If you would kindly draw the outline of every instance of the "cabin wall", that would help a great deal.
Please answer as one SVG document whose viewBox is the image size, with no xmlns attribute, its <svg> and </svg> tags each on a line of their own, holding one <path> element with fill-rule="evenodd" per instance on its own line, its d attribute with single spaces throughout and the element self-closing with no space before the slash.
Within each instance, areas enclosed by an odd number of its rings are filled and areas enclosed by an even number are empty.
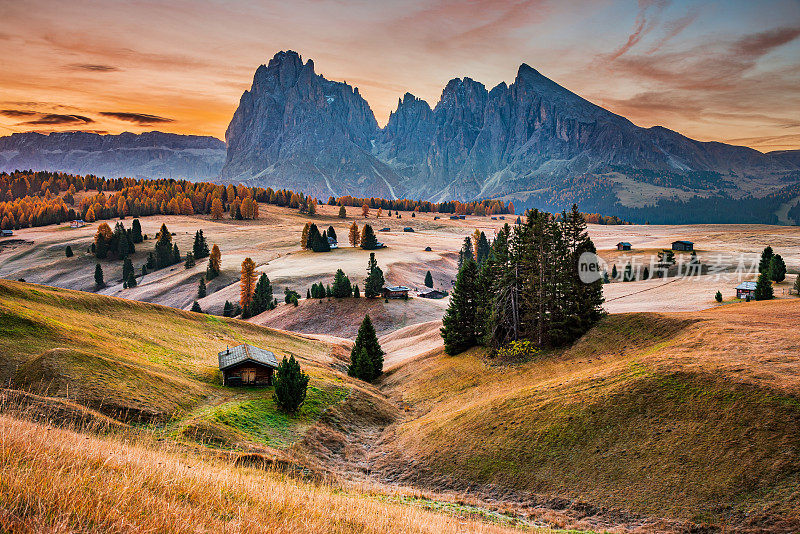
<svg viewBox="0 0 800 534">
<path fill-rule="evenodd" d="M 273 369 L 258 366 L 248 365 L 244 365 L 230 369 L 224 371 L 224 384 L 228 386 L 268 386 L 272 385 Z"/>
</svg>

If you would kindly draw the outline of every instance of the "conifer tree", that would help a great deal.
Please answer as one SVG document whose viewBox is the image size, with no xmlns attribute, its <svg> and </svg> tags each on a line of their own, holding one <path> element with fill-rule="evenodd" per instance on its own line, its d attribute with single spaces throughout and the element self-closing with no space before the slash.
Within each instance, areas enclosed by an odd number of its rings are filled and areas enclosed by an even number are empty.
<svg viewBox="0 0 800 534">
<path fill-rule="evenodd" d="M 771 265 L 771 261 L 773 256 L 773 250 L 770 245 L 763 249 L 760 259 L 759 266 L 759 273 L 764 273 L 766 272 L 769 276 L 769 270 Z"/>
<path fill-rule="evenodd" d="M 128 279 L 131 274 L 134 273 L 134 267 L 130 258 L 126 257 L 123 263 L 122 274 L 122 278 L 126 283 Z"/>
<path fill-rule="evenodd" d="M 310 379 L 308 375 L 302 371 L 294 356 L 291 354 L 289 360 L 285 356 L 278 366 L 275 377 L 275 385 L 274 400 L 278 407 L 289 413 L 295 413 L 303 404 L 306 397 L 307 387 Z"/>
<path fill-rule="evenodd" d="M 268 277 L 265 273 L 262 273 L 259 278 L 254 290 L 253 299 L 248 315 L 255 316 L 273 307 L 273 289 L 270 281 Z"/>
<path fill-rule="evenodd" d="M 358 285 L 354 285 L 353 288 L 353 298 L 360 298 L 360 291 Z"/>
<path fill-rule="evenodd" d="M 301 235 L 301 249 L 305 250 L 309 248 L 308 243 L 309 234 L 311 223 L 306 222 L 303 228 Z"/>
<path fill-rule="evenodd" d="M 723 296 L 721 292 L 719 291 L 717 291 L 715 295 L 715 298 L 716 302 L 721 303 L 723 300 Z"/>
<path fill-rule="evenodd" d="M 368 262 L 367 275 L 365 282 L 365 297 L 372 298 L 379 296 L 385 283 L 385 281 L 382 270 L 378 266 L 374 253 L 370 253 L 370 257 Z"/>
<path fill-rule="evenodd" d="M 333 240 L 338 242 L 338 239 L 335 230 L 334 230 L 333 226 L 329 226 L 329 227 L 327 231 L 327 237 L 333 239 Z"/>
<path fill-rule="evenodd" d="M 252 301 L 256 281 L 255 264 L 251 258 L 247 257 L 241 264 L 240 300 L 239 304 L 243 311 L 247 311 Z"/>
<path fill-rule="evenodd" d="M 472 241 L 468 235 L 464 240 L 463 245 L 459 253 L 459 260 L 458 264 L 460 269 L 461 267 L 468 258 L 474 260 Z"/>
<path fill-rule="evenodd" d="M 352 294 L 352 287 L 349 279 L 345 274 L 342 269 L 337 269 L 332 288 L 332 296 L 336 298 L 349 298 Z"/>
<path fill-rule="evenodd" d="M 94 250 L 95 256 L 99 259 L 104 259 L 108 257 L 110 246 L 111 248 L 112 236 L 112 232 L 110 226 L 106 223 L 101 223 L 98 227 L 94 240 Z"/>
<path fill-rule="evenodd" d="M 618 276 L 618 273 L 617 268 L 615 264 L 612 265 L 611 279 L 616 280 Z"/>
<path fill-rule="evenodd" d="M 311 293 L 309 288 L 307 291 L 307 294 L 306 299 L 309 300 L 311 299 Z"/>
<path fill-rule="evenodd" d="M 172 242 L 172 236 L 165 224 L 162 224 L 161 228 L 157 236 L 154 253 L 155 255 L 155 268 L 161 269 L 174 263 L 174 250 Z"/>
<path fill-rule="evenodd" d="M 194 301 L 193 306 L 192 304 L 191 311 L 193 312 L 202 313 L 202 310 L 198 302 L 199 301 Z"/>
<path fill-rule="evenodd" d="M 448 355 L 454 355 L 478 344 L 477 305 L 477 265 L 471 257 L 466 257 L 458 273 L 449 305 L 443 319 L 443 325 L 441 333 L 444 340 L 445 350 Z"/>
<path fill-rule="evenodd" d="M 786 265 L 783 259 L 780 254 L 774 254 L 770 262 L 769 275 L 771 280 L 775 282 L 782 282 L 786 277 Z"/>
<path fill-rule="evenodd" d="M 199 280 L 197 294 L 198 298 L 204 298 L 207 294 L 207 290 L 205 282 L 205 280 L 202 276 Z"/>
<path fill-rule="evenodd" d="M 426 273 L 424 281 L 424 285 L 429 288 L 433 288 L 434 283 L 433 280 L 431 272 L 428 270 Z"/>
<path fill-rule="evenodd" d="M 795 294 L 800 295 L 800 274 L 798 274 L 795 279 L 794 288 Z"/>
<path fill-rule="evenodd" d="M 67 245 L 65 251 L 65 255 L 67 258 L 75 256 L 74 255 L 73 251 L 70 245 Z"/>
<path fill-rule="evenodd" d="M 184 265 L 186 269 L 192 268 L 196 265 L 195 258 L 193 252 L 189 251 L 186 255 L 186 259 Z"/>
<path fill-rule="evenodd" d="M 352 247 L 358 247 L 360 243 L 361 237 L 359 229 L 357 224 L 354 220 L 350 227 L 349 234 L 349 241 Z"/>
<path fill-rule="evenodd" d="M 346 218 L 346 209 L 344 205 L 340 206 L 338 216 L 338 217 L 344 219 Z"/>
<path fill-rule="evenodd" d="M 366 315 L 360 326 L 351 353 L 351 364 L 348 374 L 366 381 L 372 381 L 382 373 L 384 352 L 380 346 L 377 335 L 369 315 Z"/>
<path fill-rule="evenodd" d="M 476 260 L 479 266 L 483 264 L 488 257 L 490 250 L 490 246 L 487 238 L 484 232 L 482 231 L 478 233 L 478 238 L 475 244 L 475 254 Z"/>
<path fill-rule="evenodd" d="M 137 282 L 136 280 L 135 273 L 132 267 L 131 266 L 131 270 L 129 273 L 125 284 L 128 288 L 132 288 L 137 286 Z"/>
<path fill-rule="evenodd" d="M 220 273 L 221 269 L 221 253 L 219 247 L 215 244 L 214 244 L 211 251 L 207 268 L 207 272 L 206 277 L 210 280 L 217 277 Z"/>
<path fill-rule="evenodd" d="M 172 256 L 172 260 L 171 264 L 180 263 L 181 261 L 181 256 L 178 247 L 178 246 L 176 242 L 173 246 Z"/>
<path fill-rule="evenodd" d="M 103 271 L 99 262 L 96 266 L 94 276 L 96 286 L 100 287 L 104 287 L 105 285 Z"/>
<path fill-rule="evenodd" d="M 219 198 L 215 198 L 212 202 L 211 211 L 211 215 L 213 219 L 218 220 L 222 218 L 224 213 L 224 207 L 221 200 Z"/>
<path fill-rule="evenodd" d="M 774 298 L 772 283 L 767 272 L 759 274 L 754 293 L 754 297 L 756 301 L 765 300 L 769 300 Z"/>
<path fill-rule="evenodd" d="M 361 248 L 365 250 L 375 250 L 378 246 L 378 242 L 373 229 L 370 224 L 365 224 L 361 236 Z"/>
<path fill-rule="evenodd" d="M 233 317 L 233 313 L 234 309 L 232 303 L 231 305 L 230 301 L 226 300 L 223 309 L 223 316 L 226 317 Z"/>
<path fill-rule="evenodd" d="M 203 230 L 197 230 L 195 236 L 192 250 L 194 257 L 198 260 L 209 256 L 209 250 L 207 242 L 203 234 Z"/>
<path fill-rule="evenodd" d="M 132 222 L 131 233 L 131 238 L 134 243 L 141 243 L 143 240 L 143 236 L 140 222 L 138 218 L 134 218 Z"/>
</svg>

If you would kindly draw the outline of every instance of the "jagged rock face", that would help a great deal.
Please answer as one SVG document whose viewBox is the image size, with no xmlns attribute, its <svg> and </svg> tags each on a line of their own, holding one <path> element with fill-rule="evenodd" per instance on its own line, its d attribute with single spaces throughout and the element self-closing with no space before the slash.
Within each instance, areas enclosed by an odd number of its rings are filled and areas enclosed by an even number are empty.
<svg viewBox="0 0 800 534">
<path fill-rule="evenodd" d="M 320 196 L 340 195 L 424 198 L 433 200 L 489 198 L 541 189 L 560 190 L 575 175 L 607 172 L 612 168 L 685 173 L 708 170 L 723 174 L 774 173 L 797 168 L 794 156 L 765 155 L 748 148 L 694 141 L 664 128 L 640 128 L 627 119 L 584 100 L 523 63 L 512 85 L 501 84 L 488 91 L 482 84 L 469 78 L 450 80 L 434 108 L 407 92 L 383 129 L 379 129 L 367 102 L 347 84 L 329 81 L 315 73 L 311 60 L 304 64 L 295 52 L 282 52 L 257 70 L 251 90 L 245 92 L 227 132 L 228 154 L 221 178 L 229 181 L 298 189 Z"/>
<path fill-rule="evenodd" d="M 86 132 L 63 132 L 46 135 L 32 132 L 15 134 L 0 138 L 0 171 L 10 172 L 17 169 L 54 170 L 79 174 L 92 174 L 109 178 L 125 177 L 140 178 L 164 178 L 187 179 L 194 181 L 214 179 L 220 172 L 226 153 L 225 145 L 221 140 L 211 137 L 173 134 L 154 131 L 140 134 L 126 133 L 115 135 L 103 135 Z"/>
<path fill-rule="evenodd" d="M 228 154 L 221 176 L 225 180 L 268 185 L 274 188 L 292 188 L 320 196 L 371 193 L 391 198 L 398 178 L 392 170 L 371 155 L 372 143 L 380 130 L 370 108 L 357 90 L 344 83 L 329 81 L 316 74 L 311 59 L 304 64 L 297 53 L 289 51 L 277 54 L 269 63 L 257 69 L 251 89 L 244 93 L 227 131 Z"/>
</svg>

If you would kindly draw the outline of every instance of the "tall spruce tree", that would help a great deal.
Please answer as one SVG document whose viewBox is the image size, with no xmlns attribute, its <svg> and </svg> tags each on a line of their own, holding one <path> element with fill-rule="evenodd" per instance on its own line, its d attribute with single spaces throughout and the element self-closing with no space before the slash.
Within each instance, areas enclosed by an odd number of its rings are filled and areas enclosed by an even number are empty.
<svg viewBox="0 0 800 534">
<path fill-rule="evenodd" d="M 134 218 L 132 222 L 131 233 L 131 238 L 134 243 L 140 243 L 143 241 L 143 237 L 142 230 L 140 222 L 138 218 Z"/>
<path fill-rule="evenodd" d="M 350 280 L 345 274 L 342 269 L 337 269 L 334 279 L 332 289 L 332 296 L 336 298 L 348 298 L 352 296 L 352 288 Z"/>
<path fill-rule="evenodd" d="M 485 262 L 489 255 L 490 250 L 490 246 L 487 238 L 484 232 L 481 231 L 475 245 L 476 256 L 476 260 L 479 266 L 480 266 Z"/>
<path fill-rule="evenodd" d="M 104 278 L 104 274 L 101 266 L 98 262 L 95 269 L 94 278 L 96 286 L 101 287 L 105 286 Z"/>
<path fill-rule="evenodd" d="M 253 298 L 247 315 L 254 316 L 259 314 L 273 307 L 273 288 L 269 279 L 265 273 L 261 273 L 256 284 L 253 295 Z"/>
<path fill-rule="evenodd" d="M 359 328 L 355 342 L 351 351 L 351 364 L 348 374 L 366 381 L 371 381 L 378 377 L 382 372 L 384 356 L 384 352 L 380 346 L 377 335 L 369 315 L 366 315 Z"/>
<path fill-rule="evenodd" d="M 459 270 L 449 305 L 443 319 L 443 325 L 441 332 L 447 354 L 454 355 L 478 344 L 477 305 L 477 265 L 471 257 L 467 257 Z"/>
<path fill-rule="evenodd" d="M 471 238 L 468 235 L 464 240 L 462 247 L 459 253 L 459 258 L 458 265 L 460 270 L 461 267 L 467 259 L 474 259 L 473 251 L 473 247 Z"/>
<path fill-rule="evenodd" d="M 193 247 L 192 251 L 195 259 L 201 259 L 209 256 L 209 248 L 206 240 L 203 234 L 203 230 L 197 230 L 194 240 Z"/>
<path fill-rule="evenodd" d="M 361 248 L 365 250 L 373 250 L 378 248 L 378 243 L 377 238 L 371 225 L 365 223 L 362 233 L 360 243 Z"/>
<path fill-rule="evenodd" d="M 186 258 L 184 264 L 185 269 L 189 269 L 195 266 L 196 264 L 194 255 L 192 251 L 190 251 L 186 253 Z"/>
<path fill-rule="evenodd" d="M 770 262 L 769 275 L 771 280 L 775 282 L 782 282 L 786 277 L 786 265 L 783 259 L 780 254 L 774 254 Z"/>
<path fill-rule="evenodd" d="M 198 286 L 197 297 L 200 298 L 204 298 L 207 294 L 207 290 L 205 282 L 205 279 L 201 277 L 199 280 Z"/>
<path fill-rule="evenodd" d="M 771 265 L 771 261 L 773 256 L 773 250 L 770 245 L 763 249 L 760 259 L 759 266 L 759 273 L 767 273 L 769 276 L 769 270 Z"/>
<path fill-rule="evenodd" d="M 162 224 L 161 228 L 157 236 L 154 253 L 155 259 L 155 268 L 160 269 L 168 266 L 174 264 L 174 251 L 172 241 L 172 236 L 165 224 Z"/>
<path fill-rule="evenodd" d="M 131 274 L 134 273 L 134 267 L 132 262 L 129 257 L 125 257 L 124 262 L 123 260 L 122 277 L 123 281 L 127 282 Z"/>
<path fill-rule="evenodd" d="M 765 300 L 769 300 L 774 298 L 774 294 L 771 281 L 768 272 L 759 274 L 754 293 L 754 297 L 756 301 Z"/>
<path fill-rule="evenodd" d="M 372 298 L 379 296 L 385 283 L 385 280 L 382 271 L 378 265 L 374 253 L 370 253 L 367 271 L 367 276 L 364 289 L 365 297 Z"/>
<path fill-rule="evenodd" d="M 428 270 L 426 273 L 424 280 L 424 285 L 429 288 L 433 288 L 434 284 L 431 272 Z"/>
</svg>

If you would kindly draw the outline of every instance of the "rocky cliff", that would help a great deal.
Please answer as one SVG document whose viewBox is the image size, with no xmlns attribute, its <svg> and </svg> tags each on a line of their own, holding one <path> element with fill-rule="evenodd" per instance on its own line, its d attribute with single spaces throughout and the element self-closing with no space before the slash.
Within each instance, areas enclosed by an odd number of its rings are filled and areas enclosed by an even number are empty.
<svg viewBox="0 0 800 534">
<path fill-rule="evenodd" d="M 64 132 L 45 135 L 33 132 L 13 134 L 6 137 L 0 137 L 0 171 L 26 170 L 55 170 L 79 174 L 93 174 L 106 177 L 163 178 L 188 179 L 193 181 L 215 179 L 222 168 L 226 152 L 225 144 L 221 140 L 211 137 L 172 134 L 154 131 L 140 134 L 126 133 L 115 135 L 103 135 L 86 132 Z"/>
<path fill-rule="evenodd" d="M 530 192 L 548 190 L 559 195 L 578 176 L 606 176 L 609 189 L 635 188 L 637 182 L 648 181 L 649 193 L 657 198 L 693 191 L 703 194 L 743 194 L 755 179 L 769 192 L 771 184 L 778 188 L 785 173 L 798 169 L 793 155 L 780 154 L 766 155 L 752 149 L 716 143 L 699 142 L 662 127 L 643 128 L 574 94 L 523 63 L 511 85 L 502 83 L 489 90 L 482 84 L 469 78 L 450 80 L 435 107 L 407 92 L 383 129 L 379 129 L 366 101 L 346 83 L 330 81 L 315 73 L 312 60 L 304 64 L 297 52 L 278 53 L 269 63 L 257 69 L 251 89 L 245 93 L 227 131 L 228 153 L 221 177 L 227 181 L 300 189 L 321 197 L 350 194 L 356 196 L 409 197 L 436 200 L 499 197 L 525 198 Z M 641 202 L 655 200 L 642 197 Z"/>
</svg>

